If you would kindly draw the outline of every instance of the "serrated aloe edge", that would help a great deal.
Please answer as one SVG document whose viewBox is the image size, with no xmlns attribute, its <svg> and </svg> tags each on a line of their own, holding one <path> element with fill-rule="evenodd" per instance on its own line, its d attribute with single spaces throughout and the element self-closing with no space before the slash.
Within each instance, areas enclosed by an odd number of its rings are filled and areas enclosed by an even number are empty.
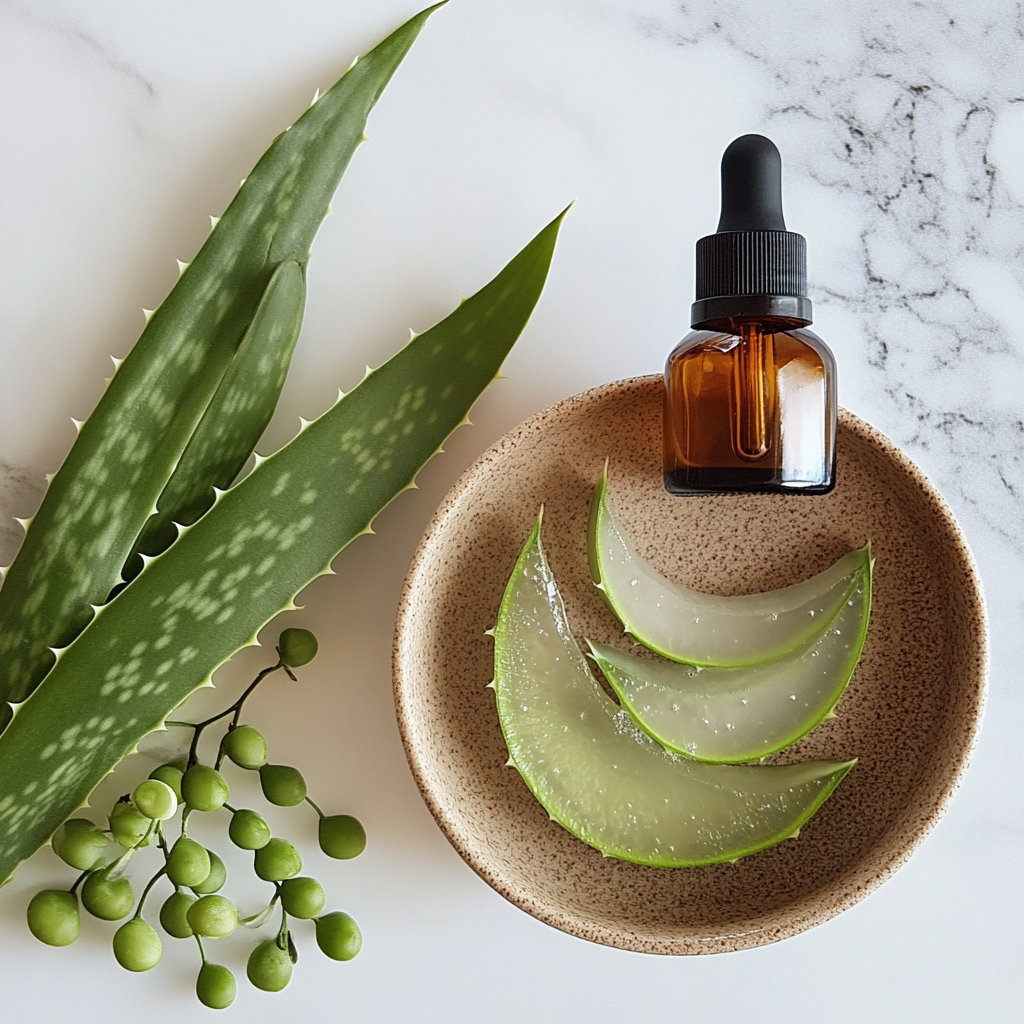
<svg viewBox="0 0 1024 1024">
<path fill-rule="evenodd" d="M 362 140 L 368 114 L 436 5 L 414 16 L 361 59 L 271 145 L 249 176 L 171 293 L 150 318 L 141 337 L 121 364 L 50 485 L 41 507 L 26 525 L 25 540 L 0 589 L 0 701 L 23 702 L 55 663 L 54 649 L 65 648 L 93 617 L 91 606 L 102 604 L 121 579 L 121 569 L 234 356 L 276 268 L 287 259 L 305 265 L 312 241 L 352 155 Z M 0 729 L 11 712 L 0 706 Z"/>
<path fill-rule="evenodd" d="M 563 213 L 546 227 L 487 285 L 380 367 L 233 488 L 219 495 L 217 504 L 111 601 L 61 654 L 45 680 L 24 703 L 0 739 L 0 879 L 8 879 L 20 861 L 38 849 L 141 738 L 163 725 L 166 716 L 241 648 L 256 642 L 257 631 L 280 611 L 294 607 L 292 598 L 314 578 L 330 572 L 333 557 L 357 536 L 371 531 L 372 520 L 397 494 L 415 485 L 416 474 L 466 416 L 526 325 L 543 288 Z"/>
</svg>

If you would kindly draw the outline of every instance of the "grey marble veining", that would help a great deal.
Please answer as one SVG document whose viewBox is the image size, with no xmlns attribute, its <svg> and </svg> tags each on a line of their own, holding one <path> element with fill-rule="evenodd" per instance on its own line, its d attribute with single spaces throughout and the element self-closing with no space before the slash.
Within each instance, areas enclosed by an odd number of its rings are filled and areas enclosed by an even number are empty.
<svg viewBox="0 0 1024 1024">
<path fill-rule="evenodd" d="M 1024 323 L 1024 207 L 1007 182 L 1024 175 L 1024 149 L 994 151 L 1001 120 L 1024 101 L 1024 17 L 1018 4 L 886 2 L 756 4 L 713 2 L 676 4 L 676 11 L 633 16 L 634 27 L 653 41 L 678 48 L 680 61 L 698 48 L 721 47 L 723 78 L 736 66 L 752 63 L 764 84 L 764 130 L 784 148 L 788 188 L 828 193 L 820 222 L 793 227 L 809 235 L 812 289 L 821 311 L 831 305 L 854 317 L 860 329 L 859 370 L 854 370 L 854 401 L 883 419 L 883 427 L 911 452 L 929 451 L 941 484 L 959 511 L 1000 535 L 1018 555 L 1024 555 L 1024 344 L 1018 324 Z"/>
</svg>

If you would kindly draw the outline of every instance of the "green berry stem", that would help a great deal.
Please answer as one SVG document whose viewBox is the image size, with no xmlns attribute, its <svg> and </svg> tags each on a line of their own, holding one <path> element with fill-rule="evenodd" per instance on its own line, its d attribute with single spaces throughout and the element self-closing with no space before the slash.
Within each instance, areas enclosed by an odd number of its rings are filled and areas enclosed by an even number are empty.
<svg viewBox="0 0 1024 1024">
<path fill-rule="evenodd" d="M 226 803 L 222 805 L 222 808 L 227 810 L 233 814 L 237 813 L 237 809 Z"/>
<path fill-rule="evenodd" d="M 325 814 L 313 800 L 307 795 L 304 800 L 311 805 L 318 814 L 320 818 L 324 818 Z"/>
<path fill-rule="evenodd" d="M 194 733 L 188 757 L 187 764 L 190 767 L 198 762 L 197 751 L 199 740 L 204 729 L 208 726 L 233 713 L 234 717 L 232 724 L 237 726 L 242 708 L 246 700 L 263 679 L 275 671 L 285 667 L 279 659 L 277 664 L 268 667 L 262 670 L 235 703 L 222 712 L 200 723 L 191 723 Z M 294 676 L 288 671 L 289 676 L 294 680 Z"/>
<path fill-rule="evenodd" d="M 208 962 L 205 954 L 205 950 L 203 945 L 202 940 L 198 933 L 194 933 L 194 937 L 198 945 L 203 964 L 205 965 Z"/>
<path fill-rule="evenodd" d="M 76 894 L 78 888 L 91 873 L 97 869 L 93 868 L 88 868 L 81 873 L 75 881 L 68 891 L 73 895 Z"/>
<path fill-rule="evenodd" d="M 265 921 L 269 913 L 280 898 L 280 886 L 275 882 L 275 893 L 266 907 L 254 914 L 244 918 L 239 918 L 239 923 L 245 926 L 256 927 L 258 921 L 260 925 Z"/>
<path fill-rule="evenodd" d="M 144 905 L 149 893 L 158 880 L 167 873 L 165 864 L 148 882 L 141 895 L 138 906 L 134 915 L 133 920 L 141 917 L 143 911 Z"/>
</svg>

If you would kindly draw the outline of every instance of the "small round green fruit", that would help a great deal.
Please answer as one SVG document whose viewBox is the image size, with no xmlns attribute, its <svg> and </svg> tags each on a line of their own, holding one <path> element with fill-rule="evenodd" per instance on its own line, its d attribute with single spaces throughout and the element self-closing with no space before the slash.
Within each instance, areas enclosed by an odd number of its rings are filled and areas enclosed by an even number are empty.
<svg viewBox="0 0 1024 1024">
<path fill-rule="evenodd" d="M 217 938 L 224 937 L 231 934 L 237 926 L 238 922 L 237 910 L 234 904 L 226 898 L 218 895 L 206 895 L 194 902 L 187 912 L 187 920 L 194 933 L 204 937 Z"/>
<path fill-rule="evenodd" d="M 122 847 L 127 848 L 150 845 L 151 837 L 147 838 L 153 821 L 145 815 L 128 800 L 123 800 L 115 804 L 108 819 L 113 837 Z"/>
<path fill-rule="evenodd" d="M 149 778 L 164 782 L 172 789 L 179 804 L 183 802 L 180 785 L 186 766 L 184 762 L 174 762 L 159 766 L 151 772 Z"/>
<path fill-rule="evenodd" d="M 258 877 L 266 881 L 279 882 L 297 875 L 302 870 L 302 861 L 298 850 L 289 842 L 280 838 L 272 838 L 265 846 L 255 852 L 254 869 Z"/>
<path fill-rule="evenodd" d="M 307 877 L 292 877 L 280 883 L 280 894 L 282 907 L 289 915 L 301 919 L 312 919 L 322 912 L 325 904 L 325 892 L 320 883 L 315 879 Z"/>
<path fill-rule="evenodd" d="M 173 845 L 168 855 L 166 865 L 167 875 L 171 882 L 177 886 L 193 887 L 202 884 L 210 874 L 211 863 L 208 851 L 197 842 L 186 837 L 180 837 Z"/>
<path fill-rule="evenodd" d="M 68 865 L 80 871 L 89 870 L 95 866 L 109 847 L 109 841 L 92 821 L 81 818 L 74 818 L 67 821 L 55 832 L 51 842 L 54 852 Z"/>
<path fill-rule="evenodd" d="M 269 802 L 279 806 L 295 806 L 305 799 L 307 791 L 305 780 L 298 770 L 291 766 L 266 764 L 259 769 L 262 792 Z"/>
<path fill-rule="evenodd" d="M 204 963 L 197 978 L 196 987 L 196 994 L 201 1003 L 209 1008 L 218 1009 L 226 1008 L 231 1005 L 236 996 L 237 986 L 234 976 L 228 968 L 220 965 L 209 963 Z"/>
<path fill-rule="evenodd" d="M 89 913 L 102 920 L 111 921 L 119 920 L 125 917 L 132 911 L 134 904 L 134 894 L 129 878 L 123 877 L 110 880 L 105 869 L 90 874 L 82 886 L 82 904 Z"/>
<path fill-rule="evenodd" d="M 156 931 L 142 918 L 133 918 L 118 929 L 113 938 L 113 952 L 118 964 L 127 970 L 135 972 L 143 972 L 151 969 L 159 963 L 162 955 L 162 943 Z"/>
<path fill-rule="evenodd" d="M 238 766 L 250 770 L 257 770 L 267 763 L 267 746 L 264 737 L 254 727 L 243 725 L 230 730 L 223 739 L 222 746 L 227 757 Z"/>
<path fill-rule="evenodd" d="M 318 642 L 314 634 L 308 630 L 300 628 L 286 628 L 280 635 L 277 648 L 283 665 L 293 668 L 300 667 L 309 663 L 315 658 L 318 652 Z"/>
<path fill-rule="evenodd" d="M 256 987 L 264 991 L 273 992 L 280 991 L 286 987 L 291 978 L 293 966 L 288 952 L 277 945 L 276 939 L 271 938 L 263 941 L 255 947 L 248 959 L 246 971 L 248 979 Z"/>
<path fill-rule="evenodd" d="M 220 857 L 214 851 L 208 850 L 207 852 L 210 859 L 210 870 L 208 876 L 203 882 L 190 887 L 195 894 L 201 896 L 218 892 L 226 882 L 227 876 L 227 869 Z"/>
<path fill-rule="evenodd" d="M 178 804 L 178 799 L 173 789 L 165 782 L 154 779 L 148 779 L 138 785 L 132 794 L 132 801 L 142 814 L 152 820 L 164 821 L 170 818 L 175 814 Z"/>
<path fill-rule="evenodd" d="M 349 814 L 320 817 L 318 832 L 319 845 L 324 853 L 335 859 L 351 859 L 362 853 L 365 848 L 367 839 L 365 831 L 359 820 Z"/>
<path fill-rule="evenodd" d="M 258 850 L 267 844 L 271 837 L 270 826 L 263 817 L 253 810 L 245 809 L 239 809 L 233 814 L 229 829 L 229 837 L 234 844 L 242 849 L 249 850 Z"/>
<path fill-rule="evenodd" d="M 323 953 L 334 960 L 343 961 L 352 960 L 359 952 L 362 945 L 362 937 L 358 925 L 347 913 L 335 912 L 316 919 L 316 940 Z"/>
<path fill-rule="evenodd" d="M 175 892 L 165 901 L 160 910 L 159 919 L 163 928 L 170 936 L 181 939 L 193 937 L 193 931 L 187 920 L 187 913 L 189 909 L 196 901 L 196 897 L 184 892 Z"/>
<path fill-rule="evenodd" d="M 181 791 L 184 802 L 190 807 L 200 811 L 210 812 L 220 809 L 229 798 L 229 787 L 223 775 L 218 771 L 208 766 L 195 764 L 186 771 L 181 782 Z"/>
<path fill-rule="evenodd" d="M 27 920 L 30 931 L 37 939 L 46 944 L 58 947 L 67 946 L 76 940 L 80 932 L 80 914 L 77 896 L 65 890 L 45 890 L 36 894 L 29 903 L 27 910 Z"/>
</svg>

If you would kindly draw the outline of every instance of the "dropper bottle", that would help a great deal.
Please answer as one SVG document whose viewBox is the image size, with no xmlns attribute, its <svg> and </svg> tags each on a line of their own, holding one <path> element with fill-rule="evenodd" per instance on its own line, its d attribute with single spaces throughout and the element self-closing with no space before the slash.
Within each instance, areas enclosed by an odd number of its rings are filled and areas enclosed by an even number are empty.
<svg viewBox="0 0 1024 1024">
<path fill-rule="evenodd" d="M 827 345 L 810 330 L 812 307 L 806 292 L 806 244 L 803 236 L 786 230 L 782 209 L 781 156 L 773 143 L 761 135 L 745 135 L 732 142 L 721 159 L 722 205 L 718 231 L 696 242 L 696 299 L 691 308 L 692 330 L 670 354 L 665 369 L 664 442 L 664 482 L 669 493 L 687 495 L 737 491 L 825 494 L 835 486 L 836 391 L 834 359 Z"/>
</svg>

